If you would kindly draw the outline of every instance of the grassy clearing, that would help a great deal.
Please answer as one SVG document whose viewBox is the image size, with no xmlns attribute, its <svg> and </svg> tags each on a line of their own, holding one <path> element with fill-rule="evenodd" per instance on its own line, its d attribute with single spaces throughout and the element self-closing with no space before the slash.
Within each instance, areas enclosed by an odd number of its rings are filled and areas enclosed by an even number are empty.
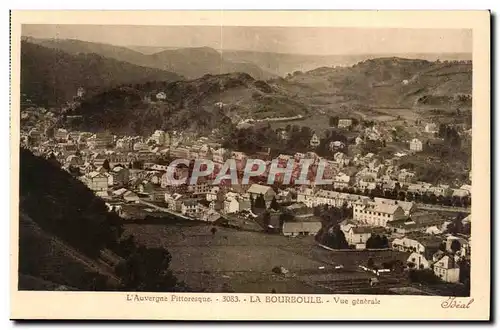
<svg viewBox="0 0 500 330">
<path fill-rule="evenodd" d="M 178 278 L 196 290 L 212 292 L 269 292 L 273 291 L 285 293 L 331 293 L 333 290 L 318 283 L 364 278 L 368 279 L 371 275 L 359 271 L 358 264 L 366 264 L 367 259 L 372 257 L 376 264 L 395 259 L 405 260 L 406 254 L 390 251 L 368 252 L 331 252 L 317 246 L 312 237 L 292 238 L 255 232 L 238 231 L 233 229 L 218 227 L 215 235 L 210 234 L 211 225 L 185 223 L 187 224 L 164 225 L 126 224 L 125 228 L 126 232 L 134 235 L 139 243 L 149 246 L 159 246 L 167 248 L 172 255 L 171 268 Z M 274 274 L 271 269 L 276 266 L 282 266 L 289 270 L 288 276 Z M 344 265 L 345 271 L 335 270 L 333 266 Z"/>
</svg>

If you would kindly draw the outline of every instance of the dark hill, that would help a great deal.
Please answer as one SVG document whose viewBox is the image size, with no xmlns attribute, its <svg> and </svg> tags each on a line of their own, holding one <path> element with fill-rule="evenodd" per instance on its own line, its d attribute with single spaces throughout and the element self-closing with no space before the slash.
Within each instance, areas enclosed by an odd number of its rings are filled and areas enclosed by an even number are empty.
<svg viewBox="0 0 500 330">
<path fill-rule="evenodd" d="M 62 50 L 71 54 L 97 54 L 104 57 L 146 67 L 164 70 L 177 73 L 190 79 L 195 79 L 207 74 L 220 74 L 234 72 L 245 72 L 259 79 L 266 79 L 272 77 L 272 74 L 262 69 L 255 64 L 236 60 L 226 60 L 219 52 L 212 48 L 206 47 L 181 48 L 175 49 L 168 49 L 152 54 L 144 54 L 125 47 L 70 39 L 41 39 L 29 38 L 30 41 L 49 48 Z"/>
<path fill-rule="evenodd" d="M 72 114 L 81 115 L 83 120 L 76 124 L 77 128 L 89 130 L 104 129 L 119 133 L 149 134 L 156 129 L 192 130 L 202 132 L 227 128 L 243 119 L 251 118 L 256 119 L 279 117 L 288 117 L 306 114 L 308 110 L 306 106 L 290 97 L 289 93 L 277 82 L 268 83 L 260 80 L 256 80 L 246 73 L 233 73 L 218 75 L 206 75 L 198 79 L 188 81 L 166 82 L 150 82 L 143 84 L 124 86 L 99 94 L 83 102 Z M 159 91 L 165 93 L 166 98 L 162 100 L 156 100 L 156 95 Z"/>
<path fill-rule="evenodd" d="M 93 54 L 70 54 L 60 50 L 47 48 L 42 46 L 22 41 L 21 48 L 21 93 L 37 105 L 48 106 L 56 106 L 73 99 L 79 87 L 83 87 L 90 96 L 103 90 L 127 83 L 135 83 L 156 80 L 172 81 L 182 79 L 179 75 L 162 70 L 143 67 Z"/>
<path fill-rule="evenodd" d="M 122 220 L 115 212 L 109 212 L 103 200 L 97 197 L 81 182 L 60 168 L 58 164 L 52 160 L 36 156 L 26 149 L 20 149 L 19 251 L 19 290 L 63 290 L 108 291 L 112 290 L 162 292 L 183 291 L 188 289 L 173 276 L 169 268 L 172 257 L 165 248 L 149 248 L 138 245 L 130 234 L 122 237 Z"/>
<path fill-rule="evenodd" d="M 20 190 L 19 255 L 19 272 L 24 275 L 33 277 L 78 289 L 107 289 L 116 288 L 120 282 L 109 265 L 104 265 L 98 261 L 101 251 L 117 244 L 122 232 L 120 219 L 115 213 L 108 213 L 104 201 L 97 197 L 82 183 L 54 164 L 40 157 L 35 156 L 28 150 L 20 149 L 19 185 Z"/>
</svg>

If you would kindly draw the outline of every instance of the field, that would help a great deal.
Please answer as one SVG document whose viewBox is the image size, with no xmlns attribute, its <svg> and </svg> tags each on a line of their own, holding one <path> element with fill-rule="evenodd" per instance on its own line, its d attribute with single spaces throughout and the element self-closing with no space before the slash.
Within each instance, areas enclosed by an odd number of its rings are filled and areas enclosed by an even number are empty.
<svg viewBox="0 0 500 330">
<path fill-rule="evenodd" d="M 194 290 L 213 292 L 253 292 L 264 293 L 273 291 L 288 293 L 328 293 L 339 292 L 335 282 L 344 283 L 353 281 L 365 285 L 373 275 L 360 271 L 357 265 L 366 263 L 368 258 L 373 258 L 376 263 L 396 259 L 405 260 L 406 254 L 391 251 L 373 252 L 331 252 L 317 246 L 312 237 L 291 238 L 254 232 L 248 232 L 218 227 L 215 235 L 210 234 L 211 225 L 192 223 L 180 223 L 161 225 L 133 224 L 124 225 L 126 232 L 134 235 L 139 243 L 149 246 L 159 246 L 167 248 L 172 255 L 171 268 L 176 276 Z M 271 271 L 276 265 L 288 269 L 288 274 L 276 274 Z M 344 265 L 344 270 L 333 269 L 338 265 Z"/>
</svg>

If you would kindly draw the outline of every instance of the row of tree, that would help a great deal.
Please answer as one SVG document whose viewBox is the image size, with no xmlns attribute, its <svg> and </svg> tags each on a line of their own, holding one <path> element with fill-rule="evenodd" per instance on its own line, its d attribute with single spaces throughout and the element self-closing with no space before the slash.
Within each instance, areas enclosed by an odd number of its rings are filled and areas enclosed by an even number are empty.
<svg viewBox="0 0 500 330">
<path fill-rule="evenodd" d="M 394 189 L 382 189 L 380 185 L 376 186 L 376 188 L 371 190 L 352 187 L 337 188 L 331 187 L 329 189 L 340 192 L 352 194 L 356 194 L 368 196 L 371 198 L 377 197 L 382 198 L 394 199 L 402 201 L 414 202 L 419 203 L 435 205 L 439 205 L 461 207 L 470 207 L 471 203 L 471 196 L 446 196 L 436 195 L 433 193 L 415 193 L 402 190 L 399 181 Z"/>
</svg>

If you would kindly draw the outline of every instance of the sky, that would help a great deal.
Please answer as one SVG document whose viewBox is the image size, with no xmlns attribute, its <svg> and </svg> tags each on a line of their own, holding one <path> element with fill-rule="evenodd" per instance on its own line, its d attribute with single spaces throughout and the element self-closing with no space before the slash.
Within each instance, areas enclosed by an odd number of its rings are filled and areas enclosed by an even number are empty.
<svg viewBox="0 0 500 330">
<path fill-rule="evenodd" d="M 181 47 L 210 47 L 216 49 L 247 50 L 263 52 L 327 55 L 343 54 L 436 53 L 472 53 L 472 31 L 463 29 L 408 29 L 394 28 L 390 29 L 321 27 L 269 27 L 195 26 L 148 26 L 104 25 L 23 25 L 22 35 L 38 38 L 50 38 L 73 39 L 124 46 Z"/>
</svg>

